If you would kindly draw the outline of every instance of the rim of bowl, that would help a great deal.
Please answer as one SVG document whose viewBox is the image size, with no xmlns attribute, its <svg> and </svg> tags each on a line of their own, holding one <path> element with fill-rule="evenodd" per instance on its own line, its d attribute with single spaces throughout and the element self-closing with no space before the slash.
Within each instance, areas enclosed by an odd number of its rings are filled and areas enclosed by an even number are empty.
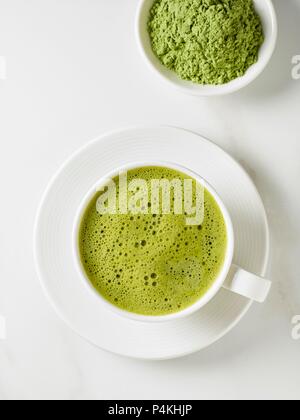
<svg viewBox="0 0 300 420">
<path fill-rule="evenodd" d="M 73 229 L 73 254 L 77 270 L 84 284 L 89 291 L 104 304 L 107 309 L 122 317 L 135 321 L 153 323 L 165 322 L 183 318 L 193 314 L 210 302 L 217 294 L 222 287 L 232 264 L 234 252 L 234 247 L 235 241 L 233 225 L 230 215 L 223 201 L 213 187 L 202 177 L 197 173 L 177 163 L 160 161 L 137 162 L 117 168 L 101 178 L 92 187 L 83 198 L 76 214 Z M 213 197 L 220 208 L 225 222 L 227 235 L 227 248 L 224 263 L 218 275 L 213 284 L 204 296 L 188 307 L 172 314 L 155 316 L 151 315 L 144 315 L 124 310 L 111 303 L 102 296 L 93 286 L 89 280 L 81 261 L 79 245 L 79 235 L 82 218 L 87 207 L 90 201 L 97 191 L 100 186 L 104 185 L 107 180 L 118 175 L 122 172 L 147 166 L 158 167 L 164 167 L 176 170 L 192 177 L 203 186 Z"/>
<path fill-rule="evenodd" d="M 264 44 L 261 46 L 257 63 L 253 64 L 247 71 L 244 76 L 239 77 L 228 83 L 221 85 L 202 85 L 180 79 L 175 73 L 164 66 L 155 55 L 150 44 L 150 38 L 144 42 L 144 33 L 145 29 L 144 22 L 144 14 L 156 0 L 140 0 L 136 16 L 136 21 L 135 30 L 138 47 L 141 54 L 150 69 L 158 76 L 168 84 L 190 95 L 207 97 L 227 95 L 238 91 L 246 87 L 256 80 L 263 72 L 269 63 L 274 53 L 276 47 L 278 35 L 278 22 L 276 12 L 272 0 L 253 0 L 256 10 L 259 3 L 266 12 L 265 16 L 269 15 L 268 20 L 270 23 L 268 26 L 269 30 L 266 36 L 266 26 L 261 11 L 257 11 L 263 23 L 265 34 Z M 148 43 L 148 48 L 144 45 Z"/>
</svg>

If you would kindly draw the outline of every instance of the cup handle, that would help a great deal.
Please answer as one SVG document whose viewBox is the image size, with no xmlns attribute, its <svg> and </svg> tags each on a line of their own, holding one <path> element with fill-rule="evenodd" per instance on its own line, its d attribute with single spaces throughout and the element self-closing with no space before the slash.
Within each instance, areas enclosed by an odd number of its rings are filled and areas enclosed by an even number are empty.
<svg viewBox="0 0 300 420">
<path fill-rule="evenodd" d="M 232 266 L 223 287 L 228 290 L 243 296 L 256 302 L 263 303 L 266 299 L 270 291 L 272 283 L 268 280 L 250 273 L 235 265 Z"/>
</svg>

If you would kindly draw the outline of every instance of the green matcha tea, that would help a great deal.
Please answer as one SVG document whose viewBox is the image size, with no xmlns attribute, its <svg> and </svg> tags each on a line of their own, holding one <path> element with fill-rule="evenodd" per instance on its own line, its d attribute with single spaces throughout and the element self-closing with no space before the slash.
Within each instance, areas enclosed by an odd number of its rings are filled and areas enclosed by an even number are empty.
<svg viewBox="0 0 300 420">
<path fill-rule="evenodd" d="M 218 205 L 210 193 L 204 189 L 204 215 L 200 225 L 187 225 L 187 213 L 177 214 L 175 210 L 173 193 L 170 197 L 171 207 L 170 214 L 153 214 L 150 196 L 153 180 L 192 180 L 189 176 L 168 168 L 158 167 L 145 167 L 128 171 L 127 176 L 128 182 L 138 179 L 144 179 L 149 187 L 149 201 L 143 214 L 121 214 L 119 206 L 115 214 L 100 214 L 97 207 L 97 202 L 105 192 L 98 192 L 92 199 L 83 215 L 79 232 L 79 247 L 81 262 L 88 279 L 101 296 L 114 305 L 122 309 L 136 314 L 156 316 L 166 315 L 178 312 L 191 306 L 208 291 L 215 281 L 223 265 L 227 247 L 227 236 L 224 218 Z M 117 186 L 116 197 L 120 193 L 118 176 L 113 180 Z M 197 202 L 194 194 L 193 203 Z M 128 196 L 134 192 L 128 192 Z"/>
<path fill-rule="evenodd" d="M 217 85 L 224 84 L 244 75 L 249 68 L 258 61 L 259 51 L 264 41 L 263 25 L 252 0 L 156 0 L 150 11 L 148 26 L 153 51 L 164 66 L 176 73 L 181 79 L 207 85 Z"/>
</svg>

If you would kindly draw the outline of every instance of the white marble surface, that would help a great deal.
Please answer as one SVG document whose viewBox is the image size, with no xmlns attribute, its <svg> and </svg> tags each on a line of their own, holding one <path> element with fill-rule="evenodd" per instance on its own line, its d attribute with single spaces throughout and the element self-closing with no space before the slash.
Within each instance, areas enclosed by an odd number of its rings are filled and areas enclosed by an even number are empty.
<svg viewBox="0 0 300 420">
<path fill-rule="evenodd" d="M 0 242 L 1 259 L 0 272 L 0 313 L 7 318 L 7 340 L 0 340 L 0 399 L 162 399 L 249 399 L 300 399 L 300 340 L 293 340 L 291 319 L 300 312 L 300 203 L 299 190 L 300 168 L 300 129 L 299 118 L 300 80 L 292 80 L 292 57 L 300 54 L 300 0 L 274 0 L 278 14 L 280 29 L 278 47 L 272 62 L 261 78 L 246 90 L 229 97 L 213 99 L 200 99 L 183 95 L 162 84 L 145 67 L 136 49 L 133 27 L 137 0 L 0 0 L 0 55 L 6 59 L 7 80 L 0 80 L 0 135 L 1 143 L 0 166 L 1 211 Z M 38 281 L 32 257 L 32 232 L 36 208 L 49 178 L 70 154 L 91 139 L 108 130 L 136 124 L 169 124 L 194 130 L 213 140 L 240 161 L 252 176 L 266 204 L 272 232 L 272 248 L 271 275 L 275 285 L 266 305 L 255 305 L 237 328 L 211 348 L 189 357 L 173 361 L 156 363 L 135 361 L 111 355 L 93 347 L 78 337 L 61 322 L 44 296 Z"/>
</svg>

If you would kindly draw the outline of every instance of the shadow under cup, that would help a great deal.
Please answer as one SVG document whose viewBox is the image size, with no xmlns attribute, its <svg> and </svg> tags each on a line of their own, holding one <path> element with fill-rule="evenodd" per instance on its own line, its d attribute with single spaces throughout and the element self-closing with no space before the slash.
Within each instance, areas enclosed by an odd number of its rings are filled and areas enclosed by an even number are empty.
<svg viewBox="0 0 300 420">
<path fill-rule="evenodd" d="M 129 165 L 113 171 L 94 185 L 84 199 L 77 214 L 74 226 L 73 240 L 76 265 L 85 286 L 96 296 L 100 303 L 120 316 L 143 322 L 153 322 L 168 321 L 184 317 L 193 313 L 208 303 L 216 294 L 223 285 L 232 263 L 234 244 L 233 228 L 229 214 L 222 201 L 212 187 L 197 174 L 177 164 L 160 162 L 151 162 Z"/>
</svg>

